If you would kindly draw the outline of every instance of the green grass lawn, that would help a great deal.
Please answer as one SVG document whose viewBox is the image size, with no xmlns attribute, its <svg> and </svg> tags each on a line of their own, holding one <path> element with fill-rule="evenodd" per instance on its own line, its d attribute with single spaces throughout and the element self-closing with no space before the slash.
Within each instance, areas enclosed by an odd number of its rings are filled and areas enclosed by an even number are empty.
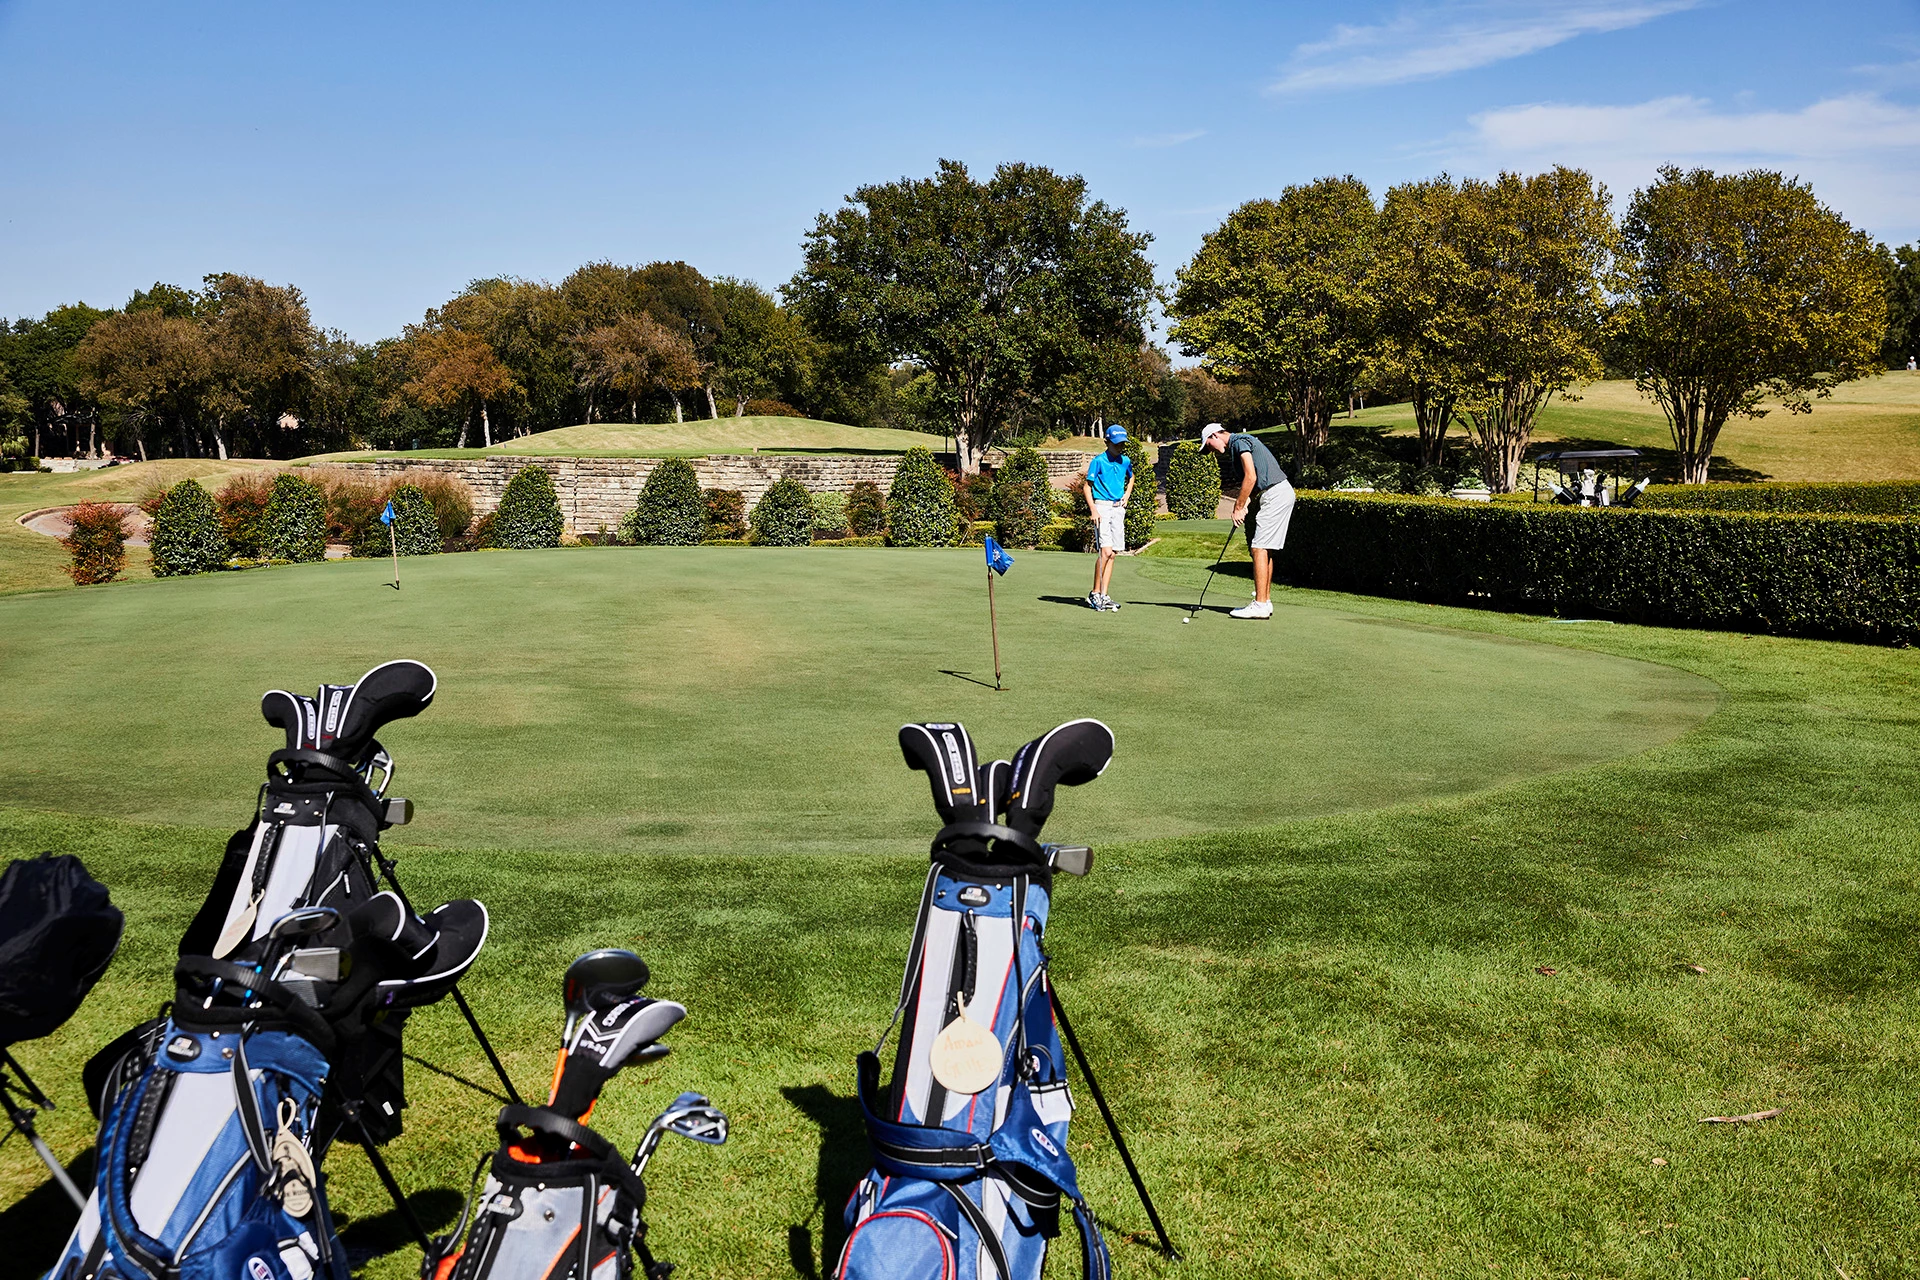
<svg viewBox="0 0 1920 1280">
<path fill-rule="evenodd" d="M 310 461 L 389 456 L 440 458 L 478 458 L 492 456 L 573 456 L 606 457 L 725 454 L 751 452 L 900 452 L 912 447 L 945 448 L 942 438 L 918 432 L 856 427 L 820 420 L 778 416 L 748 416 L 689 420 L 683 423 L 647 424 L 604 423 L 566 427 L 503 441 L 489 448 L 364 451 L 318 455 Z"/>
<path fill-rule="evenodd" d="M 368 565 L 322 565 L 0 599 L 1 850 L 79 852 L 129 912 L 128 941 L 76 1021 L 19 1055 L 67 1105 L 43 1121 L 63 1157 L 92 1142 L 76 1073 L 92 1048 L 167 997 L 171 952 L 273 741 L 253 707 L 260 688 L 350 677 L 379 658 L 411 652 L 440 671 L 440 702 L 386 734 L 421 817 L 393 843 L 415 898 L 483 897 L 495 930 L 467 988 L 525 1090 L 547 1078 L 564 962 L 592 945 L 635 945 L 655 967 L 654 991 L 690 1005 L 672 1059 L 610 1087 L 595 1122 L 624 1144 L 675 1090 L 705 1089 L 737 1120 L 728 1148 L 666 1150 L 650 1176 L 657 1251 L 693 1276 L 817 1276 L 863 1154 L 851 1062 L 888 1021 L 932 827 L 924 779 L 899 765 L 891 735 L 903 718 L 957 716 L 999 753 L 1069 714 L 1102 715 L 1120 743 L 1107 777 L 1061 797 L 1049 834 L 1097 842 L 1094 875 L 1059 885 L 1051 941 L 1059 982 L 1188 1264 L 1171 1268 L 1142 1247 L 1147 1225 L 1083 1090 L 1074 1141 L 1083 1176 L 1127 1276 L 1898 1276 L 1920 1267 L 1915 1124 L 1920 660 L 1910 651 L 1530 618 L 1284 590 L 1274 622 L 1176 621 L 1204 578 L 1205 560 L 1147 556 L 1120 562 L 1112 617 L 1060 602 L 1085 590 L 1086 557 L 1025 554 L 999 592 L 1010 693 L 942 673 L 990 671 L 974 553 L 710 548 L 499 553 L 409 562 L 398 594 Z M 488 1100 L 416 1069 L 407 1132 L 387 1151 L 424 1214 L 444 1223 L 490 1133 Z M 0 1275 L 29 1276 L 58 1243 L 62 1213 L 24 1147 L 0 1147 Z M 414 1265 L 363 1159 L 344 1149 L 329 1161 L 334 1201 L 373 1278 L 401 1280 Z M 416 1019 L 413 1051 L 482 1075 L 450 1008 Z M 1750 1127 L 1699 1122 L 1778 1106 L 1782 1118 Z M 1245 595 L 1244 578 L 1221 574 L 1221 605 Z M 1049 1274 L 1074 1273 L 1066 1241 Z"/>
<path fill-rule="evenodd" d="M 1832 481 L 1920 479 L 1920 376 L 1900 371 L 1841 386 L 1830 399 L 1815 401 L 1811 415 L 1792 415 L 1775 404 L 1764 417 L 1732 420 L 1717 440 L 1714 478 Z M 1640 395 L 1630 380 L 1610 380 L 1580 388 L 1577 401 L 1556 396 L 1540 413 L 1534 439 L 1588 442 L 1672 451 L 1667 421 L 1656 404 Z M 1334 420 L 1334 425 L 1383 425 L 1411 433 L 1415 421 L 1410 404 L 1372 407 Z"/>
</svg>

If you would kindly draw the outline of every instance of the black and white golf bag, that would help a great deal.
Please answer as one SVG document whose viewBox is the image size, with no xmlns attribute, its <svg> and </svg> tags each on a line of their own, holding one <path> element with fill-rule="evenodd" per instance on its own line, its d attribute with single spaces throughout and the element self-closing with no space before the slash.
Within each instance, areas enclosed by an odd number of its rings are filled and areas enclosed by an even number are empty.
<svg viewBox="0 0 1920 1280">
<path fill-rule="evenodd" d="M 1067 1143 L 1072 1104 L 1052 1008 L 1044 944 L 1054 869 L 1085 873 L 1089 856 L 1084 848 L 1040 844 L 1037 838 L 1052 809 L 1055 786 L 1084 784 L 1102 773 L 1113 755 L 1113 734 L 1099 721 L 1077 719 L 1023 746 L 1012 761 L 979 762 L 965 728 L 956 724 L 909 724 L 899 734 L 908 766 L 928 773 L 942 826 L 932 845 L 932 866 L 919 908 L 895 1017 L 900 1029 L 890 1084 L 881 1088 L 879 1051 L 860 1055 L 857 1087 L 875 1163 L 846 1206 L 848 1238 L 835 1275 L 847 1280 L 1036 1280 L 1065 1210 L 1078 1226 L 1087 1280 L 1106 1280 L 1111 1268 L 1106 1246 L 1079 1189 Z"/>
<path fill-rule="evenodd" d="M 181 942 L 169 1014 L 134 1028 L 95 1055 L 84 1073 L 89 1102 L 101 1124 L 94 1188 L 50 1280 L 297 1280 L 346 1280 L 346 1265 L 334 1237 L 320 1167 L 337 1135 L 372 1145 L 399 1132 L 398 1026 L 411 1010 L 445 996 L 477 957 L 488 931 L 486 909 L 470 899 L 447 903 L 422 916 L 372 878 L 379 833 L 396 807 L 368 784 L 374 769 L 391 776 L 391 762 L 372 735 L 386 722 L 416 714 L 432 700 L 434 675 L 417 662 L 379 666 L 354 686 L 323 686 L 316 700 L 275 691 L 262 700 L 267 721 L 286 730 L 288 748 L 273 753 L 254 822 L 230 841 L 212 890 Z"/>
</svg>

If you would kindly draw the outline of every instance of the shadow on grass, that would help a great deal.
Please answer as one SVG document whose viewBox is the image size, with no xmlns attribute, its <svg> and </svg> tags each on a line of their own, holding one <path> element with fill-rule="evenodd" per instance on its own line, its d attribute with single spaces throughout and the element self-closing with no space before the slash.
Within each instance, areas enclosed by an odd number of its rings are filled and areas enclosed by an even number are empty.
<svg viewBox="0 0 1920 1280">
<path fill-rule="evenodd" d="M 5 1249 L 0 1251 L 0 1280 L 23 1280 L 40 1275 L 53 1264 L 77 1220 L 79 1211 L 50 1175 L 39 1186 L 0 1213 L 0 1241 L 5 1241 Z M 66 1165 L 67 1174 L 84 1194 L 90 1190 L 94 1176 L 94 1150 L 90 1147 Z"/>
<path fill-rule="evenodd" d="M 939 669 L 939 673 L 948 675 L 966 682 L 972 683 L 991 690 L 996 689 L 994 685 L 973 676 L 970 672 L 950 669 Z"/>
<path fill-rule="evenodd" d="M 340 1230 L 339 1237 L 352 1268 L 357 1270 L 372 1259 L 407 1248 L 417 1248 L 417 1242 L 397 1208 L 389 1208 L 385 1213 L 353 1220 Z M 430 1236 L 443 1232 L 454 1223 L 466 1198 L 462 1192 L 449 1188 L 429 1188 L 407 1196 L 407 1204 Z"/>
<path fill-rule="evenodd" d="M 846 1240 L 842 1209 L 871 1162 L 858 1098 L 838 1095 L 821 1085 L 785 1086 L 782 1091 L 786 1099 L 820 1128 L 821 1141 L 816 1172 L 816 1200 L 807 1220 L 788 1229 L 789 1255 L 796 1275 L 813 1280 L 832 1271 Z M 815 1214 L 820 1216 L 820 1234 L 817 1261 L 810 1224 Z"/>
</svg>

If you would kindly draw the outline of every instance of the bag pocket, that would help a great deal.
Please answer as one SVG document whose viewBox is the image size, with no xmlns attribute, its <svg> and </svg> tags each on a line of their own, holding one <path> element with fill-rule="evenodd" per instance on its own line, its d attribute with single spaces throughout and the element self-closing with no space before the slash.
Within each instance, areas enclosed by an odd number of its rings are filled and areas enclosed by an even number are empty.
<svg viewBox="0 0 1920 1280">
<path fill-rule="evenodd" d="M 950 1233 L 928 1214 L 913 1209 L 891 1209 L 869 1214 L 855 1227 L 846 1244 L 835 1280 L 943 1280 L 956 1280 L 954 1241 Z"/>
</svg>

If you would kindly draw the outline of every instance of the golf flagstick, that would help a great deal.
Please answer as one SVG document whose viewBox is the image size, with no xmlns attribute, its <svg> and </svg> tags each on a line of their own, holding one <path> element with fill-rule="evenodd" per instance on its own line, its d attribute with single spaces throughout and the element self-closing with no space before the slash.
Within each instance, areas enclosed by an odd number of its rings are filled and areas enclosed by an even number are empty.
<svg viewBox="0 0 1920 1280">
<path fill-rule="evenodd" d="M 394 528 L 396 517 L 391 500 L 388 500 L 379 519 L 389 527 L 393 572 L 393 586 L 396 590 L 400 589 L 397 560 L 397 535 Z"/>
<path fill-rule="evenodd" d="M 1183 1257 L 1172 1243 L 1162 1223 L 1120 1131 L 1075 1034 L 1053 983 L 1049 981 L 1047 985 L 1053 1010 L 1061 1030 L 1087 1084 L 1158 1238 L 1164 1255 L 1171 1261 L 1184 1261 Z"/>
<path fill-rule="evenodd" d="M 1001 663 L 997 639 L 997 612 L 994 593 L 994 579 L 1012 566 L 1013 559 L 990 534 L 984 538 L 986 569 L 995 675 L 995 691 L 1002 691 Z"/>
<path fill-rule="evenodd" d="M 1183 622 L 1189 622 L 1196 616 L 1204 602 L 1205 595 L 1232 540 L 1234 532 L 1238 530 L 1238 521 L 1230 525 L 1229 532 L 1203 586 L 1203 590 L 1195 605 Z"/>
</svg>

